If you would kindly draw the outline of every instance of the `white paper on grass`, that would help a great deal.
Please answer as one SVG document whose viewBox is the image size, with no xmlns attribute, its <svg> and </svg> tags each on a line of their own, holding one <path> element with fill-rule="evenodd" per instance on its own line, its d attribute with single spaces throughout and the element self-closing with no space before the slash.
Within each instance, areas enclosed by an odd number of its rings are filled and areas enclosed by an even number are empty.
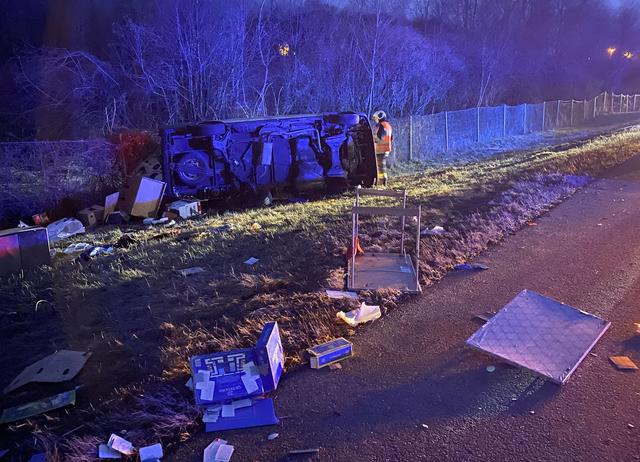
<svg viewBox="0 0 640 462">
<path fill-rule="evenodd" d="M 346 298 L 357 299 L 358 297 L 357 293 L 353 292 L 338 290 L 326 289 L 326 293 L 329 298 L 336 299 Z"/>
<path fill-rule="evenodd" d="M 216 406 L 210 406 L 206 408 L 205 409 L 202 419 L 203 422 L 217 422 L 217 421 L 220 416 L 221 408 L 222 407 L 218 405 Z"/>
<path fill-rule="evenodd" d="M 205 272 L 205 269 L 201 267 L 193 267 L 184 269 L 178 271 L 178 273 L 185 277 L 190 275 L 197 274 L 204 272 Z"/>
<path fill-rule="evenodd" d="M 203 400 L 209 401 L 213 400 L 214 393 L 215 389 L 215 382 L 211 381 L 205 382 L 198 382 L 195 388 L 200 390 L 200 399 Z"/>
<path fill-rule="evenodd" d="M 110 448 L 105 444 L 100 444 L 98 448 L 98 457 L 102 459 L 120 459 L 122 454 Z"/>
<path fill-rule="evenodd" d="M 130 455 L 134 454 L 134 447 L 132 443 L 118 436 L 119 435 L 112 434 L 108 441 L 107 446 L 112 449 L 126 455 Z"/>
<path fill-rule="evenodd" d="M 153 445 L 139 448 L 140 461 L 143 462 L 151 461 L 163 458 L 163 452 L 162 445 L 159 443 Z"/>
<path fill-rule="evenodd" d="M 238 409 L 252 406 L 252 402 L 251 398 L 244 398 L 246 399 L 235 400 L 231 403 L 234 408 L 234 409 Z"/>
<path fill-rule="evenodd" d="M 205 448 L 203 455 L 203 462 L 228 462 L 233 454 L 234 447 L 225 443 L 228 441 L 220 439 L 215 439 L 210 445 Z"/>
</svg>

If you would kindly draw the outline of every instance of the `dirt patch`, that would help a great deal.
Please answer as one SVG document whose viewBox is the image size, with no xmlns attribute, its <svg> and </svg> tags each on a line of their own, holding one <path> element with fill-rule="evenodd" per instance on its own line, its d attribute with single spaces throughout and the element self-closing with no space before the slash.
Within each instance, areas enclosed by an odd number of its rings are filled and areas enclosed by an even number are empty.
<svg viewBox="0 0 640 462">
<path fill-rule="evenodd" d="M 327 299 L 321 288 L 343 286 L 344 253 L 350 234 L 349 209 L 354 196 L 350 194 L 325 200 L 209 217 L 168 229 L 137 226 L 105 228 L 75 241 L 114 242 L 129 230 L 137 242 L 111 256 L 74 264 L 70 258 L 56 259 L 52 267 L 39 269 L 28 279 L 15 277 L 3 282 L 0 291 L 9 303 L 1 307 L 3 338 L 12 338 L 1 360 L 3 386 L 26 365 L 60 347 L 94 351 L 87 366 L 73 382 L 58 386 L 28 385 L 18 393 L 3 398 L 2 406 L 53 394 L 76 384 L 84 384 L 76 408 L 9 426 L 8 438 L 14 443 L 30 439 L 30 434 L 41 434 L 69 460 L 82 460 L 74 447 L 94 451 L 97 439 L 106 440 L 109 432 L 124 429 L 134 432 L 136 445 L 163 439 L 165 445 L 187 438 L 190 431 L 197 429 L 196 414 L 185 387 L 189 355 L 252 344 L 264 323 L 276 319 L 281 325 L 288 366 L 300 362 L 306 346 L 339 335 L 349 335 L 348 328 L 334 321 L 337 310 L 354 308 L 353 302 Z M 520 156 L 516 155 L 393 179 L 392 188 L 406 187 L 414 202 L 423 206 L 423 225 L 444 225 L 447 235 L 424 237 L 421 246 L 421 279 L 425 287 L 442 277 L 453 265 L 465 261 L 516 230 L 587 183 L 590 177 L 633 156 L 640 147 L 640 131 L 630 131 L 596 140 L 565 151 L 541 151 Z M 399 236 L 390 222 L 381 222 L 376 230 L 363 228 L 364 246 L 399 247 Z M 368 302 L 382 305 L 383 311 L 394 309 L 403 301 L 397 292 L 383 291 L 363 295 Z M 183 278 L 175 270 L 200 265 L 206 273 Z M 252 256 L 261 260 L 254 266 L 242 262 Z M 231 230 L 215 231 L 223 224 L 231 225 Z M 168 402 L 163 408 L 156 403 Z"/>
</svg>

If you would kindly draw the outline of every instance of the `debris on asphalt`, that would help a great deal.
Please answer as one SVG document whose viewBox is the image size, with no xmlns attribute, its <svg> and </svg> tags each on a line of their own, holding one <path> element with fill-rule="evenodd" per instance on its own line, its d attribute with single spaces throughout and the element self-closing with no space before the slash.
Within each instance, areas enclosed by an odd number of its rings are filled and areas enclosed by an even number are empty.
<svg viewBox="0 0 640 462">
<path fill-rule="evenodd" d="M 2 392 L 6 394 L 28 383 L 35 382 L 57 383 L 67 381 L 73 379 L 84 366 L 92 353 L 67 350 L 60 350 L 32 364 L 24 369 Z"/>
<path fill-rule="evenodd" d="M 494 312 L 486 312 L 476 315 L 475 315 L 473 319 L 478 321 L 482 324 L 483 324 L 489 321 L 495 314 Z"/>
<path fill-rule="evenodd" d="M 227 440 L 216 439 L 204 449 L 203 458 L 203 462 L 227 462 L 230 460 L 235 448 L 231 445 L 227 444 Z"/>
<path fill-rule="evenodd" d="M 528 224 L 526 225 L 533 227 L 538 226 L 538 223 L 530 221 L 526 223 Z"/>
<path fill-rule="evenodd" d="M 363 301 L 360 308 L 345 313 L 340 310 L 337 314 L 338 319 L 340 319 L 353 328 L 358 325 L 379 319 L 382 315 L 379 305 L 368 305 Z"/>
<path fill-rule="evenodd" d="M 628 425 L 627 423 L 628 428 L 632 429 L 636 427 L 632 424 L 630 422 Z"/>
<path fill-rule="evenodd" d="M 534 410 L 530 410 L 529 412 L 532 416 L 533 414 L 534 416 L 535 412 Z"/>
<path fill-rule="evenodd" d="M 48 236 L 49 242 L 54 243 L 66 239 L 75 235 L 85 233 L 86 230 L 84 226 L 79 220 L 72 218 L 65 218 L 51 223 L 46 228 Z"/>
<path fill-rule="evenodd" d="M 252 266 L 255 264 L 260 260 L 254 257 L 251 257 L 242 263 L 246 264 L 250 266 Z"/>
<path fill-rule="evenodd" d="M 305 449 L 295 450 L 289 451 L 288 455 L 293 455 L 291 456 L 299 455 L 312 454 L 316 454 L 320 452 L 320 448 L 307 448 L 309 449 Z"/>
<path fill-rule="evenodd" d="M 486 371 L 490 373 L 491 373 L 495 372 L 496 368 L 495 366 L 491 365 L 490 365 L 486 367 Z"/>
<path fill-rule="evenodd" d="M 328 366 L 330 370 L 340 370 L 342 369 L 342 365 L 339 363 L 331 363 L 333 364 L 329 364 L 329 366 Z"/>
<path fill-rule="evenodd" d="M 272 441 L 276 439 L 280 436 L 279 433 L 272 433 L 267 436 L 267 440 Z"/>
<path fill-rule="evenodd" d="M 422 428 L 427 429 L 429 428 L 428 425 L 423 423 L 422 425 L 421 423 Z"/>
<path fill-rule="evenodd" d="M 86 228 L 91 227 L 103 222 L 104 218 L 104 207 L 99 205 L 93 205 L 93 206 L 80 210 L 77 214 L 78 218 Z"/>
<path fill-rule="evenodd" d="M 132 443 L 121 437 L 115 434 L 112 434 L 107 442 L 107 446 L 111 449 L 125 455 L 130 456 L 135 453 L 135 449 Z"/>
<path fill-rule="evenodd" d="M 178 271 L 179 274 L 185 277 L 192 275 L 201 273 L 205 272 L 205 269 L 201 267 L 192 267 L 188 268 L 179 270 Z"/>
<path fill-rule="evenodd" d="M 329 298 L 336 299 L 348 298 L 353 299 L 357 299 L 359 295 L 355 292 L 347 291 L 340 290 L 326 289 L 326 294 Z"/>
<path fill-rule="evenodd" d="M 459 264 L 454 266 L 454 270 L 461 271 L 480 271 L 489 269 L 490 268 L 486 265 L 479 263 L 462 263 L 464 264 Z"/>
<path fill-rule="evenodd" d="M 180 200 L 167 204 L 166 211 L 173 212 L 183 219 L 187 219 L 192 217 L 197 216 L 202 214 L 202 207 L 200 201 L 190 201 Z"/>
<path fill-rule="evenodd" d="M 50 397 L 9 408 L 4 409 L 0 417 L 0 424 L 12 422 L 24 419 L 70 405 L 75 405 L 76 393 L 74 389 Z"/>
<path fill-rule="evenodd" d="M 158 443 L 153 445 L 142 447 L 138 450 L 140 462 L 156 462 L 163 458 L 163 449 L 161 444 Z"/>
<path fill-rule="evenodd" d="M 195 401 L 197 406 L 206 406 L 203 413 L 206 432 L 277 424 L 279 420 L 276 415 L 272 398 L 259 398 L 276 389 L 284 368 L 284 355 L 278 326 L 276 322 L 266 323 L 255 347 L 196 356 L 190 358 Z"/>
<path fill-rule="evenodd" d="M 640 323 L 634 323 L 634 325 L 636 329 L 636 333 L 639 334 L 640 334 Z"/>
<path fill-rule="evenodd" d="M 528 290 L 524 290 L 515 297 L 469 338 L 465 343 L 470 347 L 536 373 L 559 384 L 564 384 L 609 327 L 611 323 L 598 317 Z M 567 332 L 580 332 L 580 335 L 567 336 Z"/>
<path fill-rule="evenodd" d="M 446 230 L 443 227 L 439 226 L 434 226 L 433 228 L 429 229 L 428 228 L 421 231 L 420 235 L 422 236 L 437 235 L 441 235 L 446 234 Z"/>
<path fill-rule="evenodd" d="M 121 453 L 112 449 L 107 446 L 108 445 L 103 443 L 99 445 L 98 450 L 98 458 L 103 459 L 121 459 Z"/>
<path fill-rule="evenodd" d="M 340 337 L 308 349 L 307 350 L 310 357 L 310 367 L 314 369 L 319 369 L 333 363 L 347 359 L 353 355 L 353 344 L 345 339 Z"/>
<path fill-rule="evenodd" d="M 610 356 L 609 358 L 616 368 L 620 370 L 637 370 L 638 366 L 627 356 Z"/>
</svg>

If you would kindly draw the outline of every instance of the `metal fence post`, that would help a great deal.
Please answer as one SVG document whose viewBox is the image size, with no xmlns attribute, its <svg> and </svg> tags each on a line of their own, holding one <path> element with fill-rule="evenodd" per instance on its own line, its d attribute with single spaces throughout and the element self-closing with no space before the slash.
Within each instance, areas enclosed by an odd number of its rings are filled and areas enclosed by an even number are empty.
<svg viewBox="0 0 640 462">
<path fill-rule="evenodd" d="M 527 103 L 524 103 L 524 111 L 523 130 L 523 134 L 526 134 L 527 132 Z"/>
<path fill-rule="evenodd" d="M 555 128 L 559 128 L 560 107 L 560 105 L 561 101 L 559 99 L 557 102 L 556 120 L 556 124 Z"/>
<path fill-rule="evenodd" d="M 622 108 L 623 100 L 623 94 L 620 94 L 620 101 L 619 112 L 621 113 L 623 112 Z"/>
<path fill-rule="evenodd" d="M 448 118 L 448 113 L 449 112 L 445 111 L 445 134 L 446 150 L 449 150 L 449 137 Z"/>
<path fill-rule="evenodd" d="M 587 118 L 587 105 L 586 107 L 587 99 L 583 100 L 583 123 L 586 122 Z"/>
<path fill-rule="evenodd" d="M 546 109 L 546 101 L 543 101 L 542 116 L 542 131 L 546 130 L 545 129 L 545 125 Z"/>
<path fill-rule="evenodd" d="M 480 108 L 478 105 L 477 110 L 477 141 L 479 144 L 480 140 Z"/>
<path fill-rule="evenodd" d="M 635 94 L 634 97 L 634 99 L 633 112 L 637 111 L 636 110 L 636 104 L 637 96 L 639 95 Z"/>
<path fill-rule="evenodd" d="M 593 115 L 593 119 L 597 118 L 596 117 L 597 102 L 599 95 L 596 95 L 596 97 L 594 99 Z"/>
<path fill-rule="evenodd" d="M 606 106 L 607 100 L 606 101 L 607 94 L 606 90 L 604 93 L 603 110 L 603 114 L 607 112 L 606 110 Z"/>
<path fill-rule="evenodd" d="M 507 106 L 505 103 L 503 106 L 503 125 L 502 136 L 503 138 L 506 137 L 506 118 Z"/>
<path fill-rule="evenodd" d="M 574 126 L 573 125 L 574 113 L 574 101 L 572 98 L 571 103 L 570 121 L 570 127 Z"/>
<path fill-rule="evenodd" d="M 409 117 L 409 156 L 408 160 L 412 162 L 413 156 L 413 117 L 411 114 Z"/>
</svg>

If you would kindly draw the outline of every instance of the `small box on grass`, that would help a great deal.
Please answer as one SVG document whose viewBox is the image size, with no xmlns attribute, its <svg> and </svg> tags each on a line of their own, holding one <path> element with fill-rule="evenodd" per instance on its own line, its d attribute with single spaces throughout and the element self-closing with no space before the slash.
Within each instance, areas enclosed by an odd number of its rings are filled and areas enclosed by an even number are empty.
<svg viewBox="0 0 640 462">
<path fill-rule="evenodd" d="M 93 205 L 82 210 L 77 213 L 78 219 L 82 222 L 85 227 L 90 227 L 102 222 L 104 218 L 104 207 L 97 205 Z"/>
<path fill-rule="evenodd" d="M 0 231 L 0 276 L 50 263 L 50 254 L 48 234 L 46 228 L 36 227 L 30 228 L 15 228 Z"/>
<path fill-rule="evenodd" d="M 343 338 L 338 338 L 313 347 L 307 350 L 310 356 L 310 364 L 311 368 L 318 369 L 343 360 L 353 355 L 353 344 L 345 339 Z"/>
<path fill-rule="evenodd" d="M 171 203 L 167 205 L 167 211 L 172 212 L 178 214 L 182 219 L 187 219 L 191 217 L 200 215 L 202 213 L 202 209 L 200 201 L 188 201 L 180 200 Z"/>
</svg>

